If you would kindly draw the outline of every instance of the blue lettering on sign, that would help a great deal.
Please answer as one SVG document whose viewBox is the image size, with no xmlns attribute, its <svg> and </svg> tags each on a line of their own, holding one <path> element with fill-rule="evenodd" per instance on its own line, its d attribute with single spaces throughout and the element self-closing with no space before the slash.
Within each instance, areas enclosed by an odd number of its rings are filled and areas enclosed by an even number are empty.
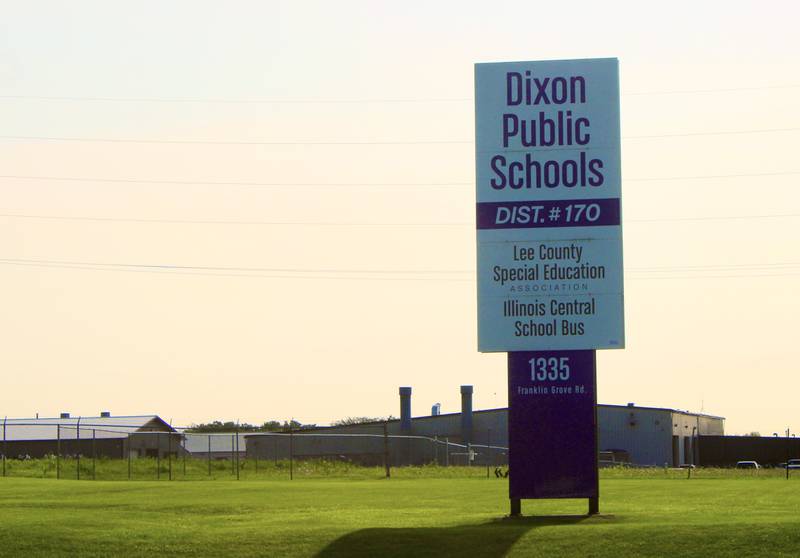
<svg viewBox="0 0 800 558">
<path fill-rule="evenodd" d="M 583 76 L 559 77 L 534 77 L 531 71 L 525 71 L 524 75 L 518 72 L 507 72 L 506 77 L 506 102 L 507 106 L 526 105 L 573 104 L 586 102 L 586 82 Z"/>
<path fill-rule="evenodd" d="M 536 159 L 532 153 L 525 153 L 524 162 L 518 161 L 513 161 L 509 163 L 507 157 L 499 154 L 492 157 L 490 164 L 493 175 L 489 185 L 496 190 L 502 190 L 507 187 L 513 190 L 526 189 L 556 188 L 562 186 L 569 188 L 577 187 L 598 187 L 604 184 L 603 161 L 597 158 L 587 159 L 586 151 L 580 151 L 577 160 L 569 159 L 563 161 L 547 160 L 543 162 Z"/>
<path fill-rule="evenodd" d="M 588 131 L 591 122 L 585 117 L 574 118 L 571 110 L 557 112 L 554 118 L 549 117 L 541 111 L 535 119 L 521 119 L 518 115 L 511 113 L 504 114 L 502 119 L 503 147 L 510 147 L 510 140 L 515 137 L 519 139 L 519 145 L 523 147 L 542 147 L 579 145 L 584 146 L 590 142 L 591 136 Z"/>
</svg>

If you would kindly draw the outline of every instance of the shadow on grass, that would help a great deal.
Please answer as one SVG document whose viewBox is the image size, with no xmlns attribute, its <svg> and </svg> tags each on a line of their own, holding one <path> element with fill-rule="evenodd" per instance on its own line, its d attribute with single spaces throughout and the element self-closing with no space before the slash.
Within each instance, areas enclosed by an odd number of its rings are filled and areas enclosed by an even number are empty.
<svg viewBox="0 0 800 558">
<path fill-rule="evenodd" d="M 498 519 L 483 524 L 436 528 L 369 528 L 349 533 L 330 543 L 315 556 L 319 558 L 364 556 L 387 558 L 395 556 L 412 556 L 416 557 L 467 556 L 471 558 L 492 558 L 505 555 L 517 541 L 530 530 L 547 525 L 564 525 L 575 524 L 586 520 L 589 516 L 577 515 L 563 515 L 561 516 L 538 516 Z"/>
</svg>

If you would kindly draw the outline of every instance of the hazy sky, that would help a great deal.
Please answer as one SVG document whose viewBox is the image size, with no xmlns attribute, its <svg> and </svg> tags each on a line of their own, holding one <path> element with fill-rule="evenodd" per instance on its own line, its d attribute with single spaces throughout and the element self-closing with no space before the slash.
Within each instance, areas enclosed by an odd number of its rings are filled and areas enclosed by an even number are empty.
<svg viewBox="0 0 800 558">
<path fill-rule="evenodd" d="M 473 63 L 489 61 L 619 57 L 621 77 L 626 349 L 598 354 L 599 401 L 670 407 L 726 416 L 728 433 L 800 430 L 797 321 L 800 314 L 800 162 L 798 2 L 780 2 L 384 2 L 84 2 L 0 1 L 0 174 L 0 340 L 0 413 L 13 418 L 70 411 L 76 415 L 157 413 L 176 424 L 218 419 L 257 422 L 272 419 L 325 423 L 348 416 L 399 414 L 397 386 L 411 385 L 413 414 L 429 414 L 432 403 L 441 402 L 443 412 L 458 411 L 460 384 L 474 384 L 476 409 L 507 405 L 505 355 L 476 352 Z"/>
</svg>

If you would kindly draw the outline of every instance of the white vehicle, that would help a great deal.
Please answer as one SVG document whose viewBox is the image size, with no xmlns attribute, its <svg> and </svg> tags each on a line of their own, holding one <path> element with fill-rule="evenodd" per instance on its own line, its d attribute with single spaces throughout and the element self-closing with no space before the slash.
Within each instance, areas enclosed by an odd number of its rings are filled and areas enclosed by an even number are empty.
<svg viewBox="0 0 800 558">
<path fill-rule="evenodd" d="M 789 469 L 800 469 L 800 459 L 789 459 L 786 464 L 786 468 Z"/>
<path fill-rule="evenodd" d="M 739 461 L 735 464 L 737 469 L 761 469 L 760 465 L 756 461 L 746 460 L 744 461 Z"/>
</svg>

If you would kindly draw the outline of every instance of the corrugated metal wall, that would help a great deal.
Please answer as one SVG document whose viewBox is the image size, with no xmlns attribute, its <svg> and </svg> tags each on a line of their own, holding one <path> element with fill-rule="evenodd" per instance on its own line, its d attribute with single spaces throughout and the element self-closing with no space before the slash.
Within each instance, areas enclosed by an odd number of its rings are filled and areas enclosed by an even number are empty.
<svg viewBox="0 0 800 558">
<path fill-rule="evenodd" d="M 723 419 L 673 411 L 666 409 L 598 405 L 599 450 L 625 450 L 629 455 L 632 463 L 640 465 L 663 466 L 677 466 L 682 463 L 696 463 L 697 436 L 724 431 Z M 452 443 L 462 443 L 460 412 L 444 415 L 420 417 L 412 419 L 410 431 L 401 431 L 399 420 L 387 422 L 388 435 L 407 435 L 446 438 Z M 508 415 L 507 408 L 474 412 L 472 444 L 508 447 Z M 332 439 L 318 442 L 304 441 L 297 448 L 298 453 L 332 455 L 338 451 L 357 452 L 358 442 Z M 383 423 L 366 424 L 317 429 L 311 432 L 330 434 L 338 433 L 383 435 Z M 398 449 L 398 453 L 413 455 L 416 463 L 420 458 L 433 459 L 430 453 L 431 444 L 426 442 L 407 442 L 395 441 L 394 445 L 407 444 L 409 448 Z M 258 454 L 269 451 L 288 456 L 288 445 L 285 451 L 279 446 L 288 442 L 265 442 Z M 365 453 L 379 455 L 382 451 L 382 442 L 362 440 Z M 279 449 L 268 449 L 267 444 L 278 445 Z M 248 439 L 248 454 L 252 451 Z"/>
<path fill-rule="evenodd" d="M 735 465 L 737 461 L 754 460 L 761 464 L 774 466 L 785 462 L 789 459 L 800 459 L 800 439 L 784 437 L 716 436 L 703 436 L 699 441 L 700 463 L 704 466 L 731 467 Z"/>
<path fill-rule="evenodd" d="M 654 465 L 661 466 L 672 463 L 672 431 L 671 412 L 666 410 L 629 407 L 598 406 L 599 446 L 601 451 L 614 450 L 624 450 L 628 452 L 632 463 L 643 465 Z"/>
<path fill-rule="evenodd" d="M 449 438 L 450 442 L 462 443 L 461 413 L 451 413 L 442 415 L 413 418 L 410 431 L 401 431 L 399 421 L 395 420 L 389 421 L 387 425 L 389 435 L 401 435 L 405 434 L 432 437 Z M 507 436 L 508 416 L 507 409 L 497 409 L 493 410 L 477 411 L 473 413 L 473 436 L 472 443 L 485 444 L 491 438 L 491 445 L 507 445 Z M 314 429 L 313 432 L 332 434 L 336 433 L 359 434 L 383 434 L 383 423 L 368 423 L 370 424 L 353 425 Z"/>
</svg>

